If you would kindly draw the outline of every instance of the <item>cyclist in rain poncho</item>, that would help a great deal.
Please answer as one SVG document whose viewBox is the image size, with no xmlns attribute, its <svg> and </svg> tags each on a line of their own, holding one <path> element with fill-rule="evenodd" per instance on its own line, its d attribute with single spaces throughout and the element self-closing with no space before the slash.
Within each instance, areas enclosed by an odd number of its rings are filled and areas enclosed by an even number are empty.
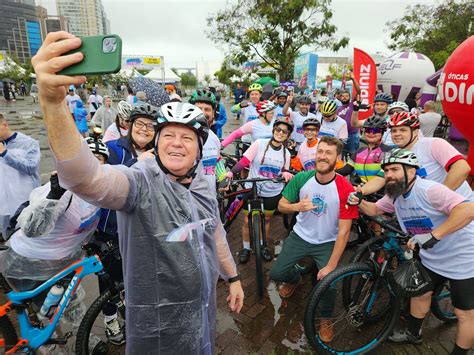
<svg viewBox="0 0 474 355">
<path fill-rule="evenodd" d="M 120 247 L 123 261 L 126 301 L 127 354 L 177 353 L 182 354 L 209 354 L 213 352 L 216 304 L 216 283 L 219 275 L 229 282 L 229 306 L 232 311 L 240 311 L 243 304 L 243 293 L 236 270 L 217 211 L 217 203 L 210 191 L 199 163 L 208 129 L 204 116 L 197 106 L 177 102 L 163 105 L 160 112 L 150 104 L 149 110 L 157 116 L 156 159 L 141 160 L 130 168 L 123 166 L 100 166 L 89 151 L 86 144 L 82 143 L 73 122 L 68 121 L 68 111 L 63 101 L 65 85 L 84 82 L 84 77 L 55 76 L 58 67 L 65 67 L 81 60 L 81 55 L 57 56 L 79 46 L 80 42 L 71 35 L 64 32 L 49 33 L 42 47 L 33 59 L 50 144 L 55 156 L 60 183 L 87 201 L 101 207 L 118 210 L 118 226 Z"/>
</svg>

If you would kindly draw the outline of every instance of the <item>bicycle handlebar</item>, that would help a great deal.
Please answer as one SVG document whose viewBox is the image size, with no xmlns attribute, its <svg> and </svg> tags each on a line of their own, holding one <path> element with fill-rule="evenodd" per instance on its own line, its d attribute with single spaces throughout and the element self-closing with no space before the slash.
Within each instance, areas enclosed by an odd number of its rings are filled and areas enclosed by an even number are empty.
<svg viewBox="0 0 474 355">
<path fill-rule="evenodd" d="M 397 228 L 390 224 L 386 221 L 384 221 L 376 216 L 372 216 L 364 215 L 366 218 L 378 224 L 384 228 L 397 234 L 396 238 L 404 240 L 407 240 L 413 237 L 412 233 L 407 233 Z"/>
</svg>

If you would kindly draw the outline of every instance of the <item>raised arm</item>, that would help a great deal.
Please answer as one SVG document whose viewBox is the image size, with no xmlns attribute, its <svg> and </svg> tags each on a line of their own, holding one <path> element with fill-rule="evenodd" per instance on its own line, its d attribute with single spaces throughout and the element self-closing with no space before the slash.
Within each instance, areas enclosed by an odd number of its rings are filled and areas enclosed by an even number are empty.
<svg viewBox="0 0 474 355">
<path fill-rule="evenodd" d="M 33 57 L 32 62 L 36 74 L 39 91 L 39 96 L 50 146 L 56 159 L 58 174 L 62 186 L 78 195 L 87 201 L 95 205 L 112 209 L 119 209 L 125 206 L 130 189 L 130 183 L 125 174 L 108 166 L 99 166 L 98 162 L 88 148 L 86 142 L 82 140 L 75 126 L 74 121 L 70 119 L 70 114 L 65 101 L 66 87 L 83 84 L 87 78 L 80 76 L 73 77 L 55 74 L 70 65 L 80 62 L 83 57 L 82 52 L 61 56 L 62 54 L 79 47 L 81 43 L 80 39 L 66 32 L 49 33 L 37 54 Z"/>
<path fill-rule="evenodd" d="M 287 101 L 286 101 L 284 106 L 282 110 L 282 114 L 286 116 L 289 114 L 288 111 L 289 108 L 293 100 L 293 94 L 291 94 L 287 97 Z"/>
</svg>

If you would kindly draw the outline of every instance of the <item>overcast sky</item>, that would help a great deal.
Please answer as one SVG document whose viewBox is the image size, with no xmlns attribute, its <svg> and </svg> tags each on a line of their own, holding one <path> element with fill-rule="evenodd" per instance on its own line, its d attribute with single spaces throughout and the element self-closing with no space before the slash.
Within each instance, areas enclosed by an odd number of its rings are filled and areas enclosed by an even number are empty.
<svg viewBox="0 0 474 355">
<path fill-rule="evenodd" d="M 112 1 L 102 0 L 108 17 L 111 23 L 112 32 L 121 36 L 123 40 L 123 54 L 164 55 L 166 67 L 195 67 L 197 61 L 201 71 L 206 71 L 212 74 L 219 66 L 225 54 L 205 36 L 207 14 L 226 7 L 227 0 L 142 0 Z M 380 52 L 390 54 L 386 44 L 388 40 L 388 33 L 384 32 L 386 22 L 401 17 L 407 5 L 416 3 L 433 4 L 435 0 L 418 0 L 414 1 L 404 0 L 332 0 L 333 16 L 332 23 L 338 27 L 337 36 L 348 36 L 350 40 L 349 46 L 337 53 L 323 52 L 317 53 L 321 55 L 335 55 L 346 56 L 352 53 L 353 47 L 358 47 L 370 53 Z M 45 6 L 50 14 L 57 14 L 55 0 L 36 0 L 37 5 Z"/>
</svg>

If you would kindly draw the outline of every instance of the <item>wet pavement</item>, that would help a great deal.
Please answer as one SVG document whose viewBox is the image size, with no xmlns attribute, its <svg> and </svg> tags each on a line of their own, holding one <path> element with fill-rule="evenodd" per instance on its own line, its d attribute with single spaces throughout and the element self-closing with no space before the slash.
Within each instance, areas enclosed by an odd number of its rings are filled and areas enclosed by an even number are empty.
<svg viewBox="0 0 474 355">
<path fill-rule="evenodd" d="M 255 276 L 255 263 L 253 255 L 246 265 L 238 265 L 245 293 L 244 306 L 240 314 L 229 313 L 226 299 L 228 286 L 223 282 L 219 282 L 217 290 L 218 303 L 216 349 L 217 353 L 228 354 L 244 354 L 248 353 L 273 354 L 312 353 L 305 336 L 302 322 L 307 300 L 312 288 L 310 277 L 306 275 L 293 296 L 283 303 L 279 296 L 276 283 L 268 280 L 268 275 L 272 262 L 264 264 L 266 288 L 262 301 L 257 294 Z M 54 169 L 53 160 L 48 146 L 44 127 L 41 121 L 38 104 L 33 104 L 31 98 L 27 96 L 26 100 L 8 103 L 0 98 L 0 112 L 6 115 L 11 127 L 40 140 L 42 154 L 41 167 L 42 181 L 46 182 L 49 178 L 49 172 Z M 456 330 L 455 324 L 444 324 L 430 314 L 424 324 L 424 344 L 419 346 L 385 344 L 376 350 L 375 354 L 447 354 L 453 349 Z M 281 216 L 275 216 L 272 222 L 272 230 L 268 243 L 270 250 L 278 255 L 282 242 L 288 232 L 283 225 Z M 241 247 L 241 231 L 242 216 L 232 224 L 228 239 L 231 250 L 237 262 L 237 254 Z M 97 295 L 97 283 L 92 276 L 82 283 L 87 292 L 86 303 L 88 306 Z M 238 122 L 231 114 L 224 130 L 226 134 L 238 127 Z M 348 250 L 344 257 L 345 261 L 352 251 Z M 225 104 L 230 114 L 230 103 Z"/>
</svg>

